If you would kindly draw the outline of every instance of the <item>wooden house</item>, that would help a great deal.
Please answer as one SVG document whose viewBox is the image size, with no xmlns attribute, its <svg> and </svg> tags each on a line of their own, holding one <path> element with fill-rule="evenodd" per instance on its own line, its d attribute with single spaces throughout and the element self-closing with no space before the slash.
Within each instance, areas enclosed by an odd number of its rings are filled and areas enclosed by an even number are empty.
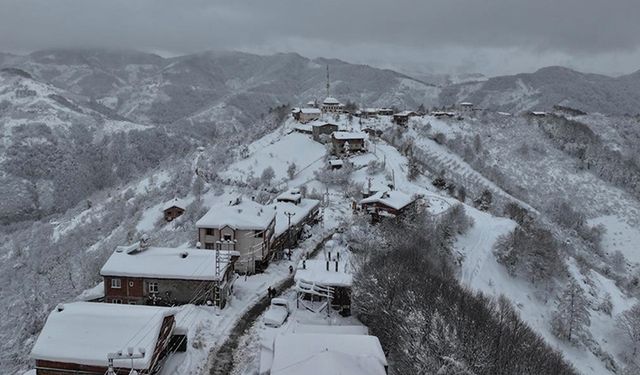
<svg viewBox="0 0 640 375">
<path fill-rule="evenodd" d="M 294 108 L 292 111 L 292 116 L 298 121 L 302 123 L 306 123 L 315 120 L 319 119 L 322 113 L 320 109 L 316 108 Z"/>
<path fill-rule="evenodd" d="M 163 213 L 165 221 L 169 222 L 175 219 L 180 216 L 184 213 L 186 209 L 186 205 L 184 201 L 175 197 L 174 199 L 166 203 L 163 207 Z"/>
<path fill-rule="evenodd" d="M 335 124 L 330 123 L 321 121 L 318 121 L 311 124 L 313 137 L 314 140 L 320 142 L 321 140 L 321 136 L 324 135 L 330 136 L 334 132 L 339 130 L 339 126 Z"/>
<path fill-rule="evenodd" d="M 406 126 L 408 123 L 410 117 L 413 117 L 418 115 L 416 112 L 412 111 L 403 111 L 392 115 L 394 116 L 393 117 L 393 122 L 398 125 L 402 126 Z"/>
<path fill-rule="evenodd" d="M 394 113 L 393 109 L 389 108 L 382 108 L 378 109 L 378 114 L 382 116 L 392 116 Z"/>
<path fill-rule="evenodd" d="M 235 266 L 236 270 L 242 273 L 253 273 L 264 268 L 268 263 L 272 255 L 271 245 L 275 227 L 276 218 L 273 208 L 262 205 L 254 201 L 245 201 L 238 199 L 226 205 L 220 205 L 212 207 L 209 212 L 196 222 L 198 233 L 198 240 L 204 249 L 234 250 L 240 252 L 240 257 Z"/>
<path fill-rule="evenodd" d="M 367 134 L 362 132 L 353 132 L 337 131 L 332 134 L 333 154 L 338 156 L 351 154 L 355 153 L 366 152 L 366 145 L 365 141 L 367 138 Z"/>
<path fill-rule="evenodd" d="M 210 251 L 201 249 L 144 247 L 137 244 L 130 246 L 117 248 L 99 272 L 104 279 L 105 303 L 160 305 L 202 304 L 211 302 L 223 309 L 232 290 L 234 278 L 234 265 L 240 255 L 237 251 Z"/>
<path fill-rule="evenodd" d="M 372 219 L 376 221 L 383 217 L 395 217 L 402 214 L 415 206 L 416 199 L 408 194 L 395 190 L 390 190 L 388 191 L 380 191 L 365 198 L 359 202 L 360 207 L 366 212 L 372 215 Z"/>
<path fill-rule="evenodd" d="M 85 302 L 75 302 L 59 305 L 50 313 L 38 338 L 31 352 L 31 356 L 35 361 L 36 375 L 67 375 L 71 374 L 94 375 L 103 375 L 107 372 L 109 365 L 108 355 L 125 358 L 113 360 L 114 372 L 119 375 L 128 375 L 132 369 L 139 374 L 153 374 L 160 371 L 167 357 L 169 345 L 176 325 L 175 318 L 175 310 L 161 307 L 121 305 Z M 127 358 L 130 347 L 137 358 L 133 359 Z M 115 354 L 121 352 L 121 357 Z"/>
</svg>

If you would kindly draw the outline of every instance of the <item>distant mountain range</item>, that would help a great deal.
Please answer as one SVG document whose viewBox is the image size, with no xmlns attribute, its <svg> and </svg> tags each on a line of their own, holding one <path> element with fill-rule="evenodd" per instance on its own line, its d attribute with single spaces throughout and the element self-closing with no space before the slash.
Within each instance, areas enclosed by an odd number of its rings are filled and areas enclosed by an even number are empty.
<svg viewBox="0 0 640 375">
<path fill-rule="evenodd" d="M 485 108 L 515 112 L 529 110 L 549 110 L 555 105 L 561 105 L 589 112 L 597 112 L 610 115 L 635 115 L 640 113 L 640 72 L 615 78 L 602 75 L 581 73 L 564 67 L 547 67 L 532 73 L 495 77 L 482 82 L 467 82 L 444 87 L 439 97 L 440 104 L 449 105 L 462 101 L 469 101 Z"/>
</svg>

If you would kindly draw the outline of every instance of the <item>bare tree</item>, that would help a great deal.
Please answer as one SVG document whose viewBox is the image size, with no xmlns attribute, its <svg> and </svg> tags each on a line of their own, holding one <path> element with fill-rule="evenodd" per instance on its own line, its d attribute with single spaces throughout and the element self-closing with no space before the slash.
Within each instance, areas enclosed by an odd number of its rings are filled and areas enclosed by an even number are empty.
<svg viewBox="0 0 640 375">
<path fill-rule="evenodd" d="M 639 351 L 640 347 L 640 303 L 635 303 L 630 309 L 625 311 L 617 319 L 617 324 L 624 332 L 628 340 L 630 345 L 629 349 L 631 357 L 635 358 Z"/>
<path fill-rule="evenodd" d="M 576 343 L 587 334 L 587 327 L 590 326 L 590 315 L 588 309 L 588 302 L 582 289 L 575 279 L 572 279 L 567 287 L 559 297 L 557 303 L 557 307 L 553 314 L 551 323 L 553 332 L 556 336 L 567 341 Z"/>
</svg>

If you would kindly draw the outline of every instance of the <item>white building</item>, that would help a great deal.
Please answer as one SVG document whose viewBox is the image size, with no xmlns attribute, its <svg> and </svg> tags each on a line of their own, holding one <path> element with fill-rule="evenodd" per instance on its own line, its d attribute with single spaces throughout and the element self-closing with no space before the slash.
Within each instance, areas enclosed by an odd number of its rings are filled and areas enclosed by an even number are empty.
<svg viewBox="0 0 640 375">
<path fill-rule="evenodd" d="M 234 250 L 240 252 L 240 258 L 237 262 L 235 267 L 237 271 L 253 273 L 258 269 L 262 269 L 268 262 L 271 251 L 272 238 L 274 234 L 276 219 L 274 209 L 252 201 L 244 201 L 240 199 L 227 205 L 220 205 L 212 207 L 207 214 L 195 223 L 198 230 L 198 240 L 203 248 L 208 249 Z"/>
</svg>

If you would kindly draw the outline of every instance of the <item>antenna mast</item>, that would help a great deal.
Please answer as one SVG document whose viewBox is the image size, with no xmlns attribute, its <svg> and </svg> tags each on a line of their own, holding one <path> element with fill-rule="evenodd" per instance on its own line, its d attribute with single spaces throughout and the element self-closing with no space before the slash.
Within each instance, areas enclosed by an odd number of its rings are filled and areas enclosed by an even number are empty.
<svg viewBox="0 0 640 375">
<path fill-rule="evenodd" d="M 326 97 L 329 97 L 330 91 L 330 84 L 329 67 L 327 63 L 326 68 L 326 80 L 327 78 L 326 87 Z"/>
</svg>

